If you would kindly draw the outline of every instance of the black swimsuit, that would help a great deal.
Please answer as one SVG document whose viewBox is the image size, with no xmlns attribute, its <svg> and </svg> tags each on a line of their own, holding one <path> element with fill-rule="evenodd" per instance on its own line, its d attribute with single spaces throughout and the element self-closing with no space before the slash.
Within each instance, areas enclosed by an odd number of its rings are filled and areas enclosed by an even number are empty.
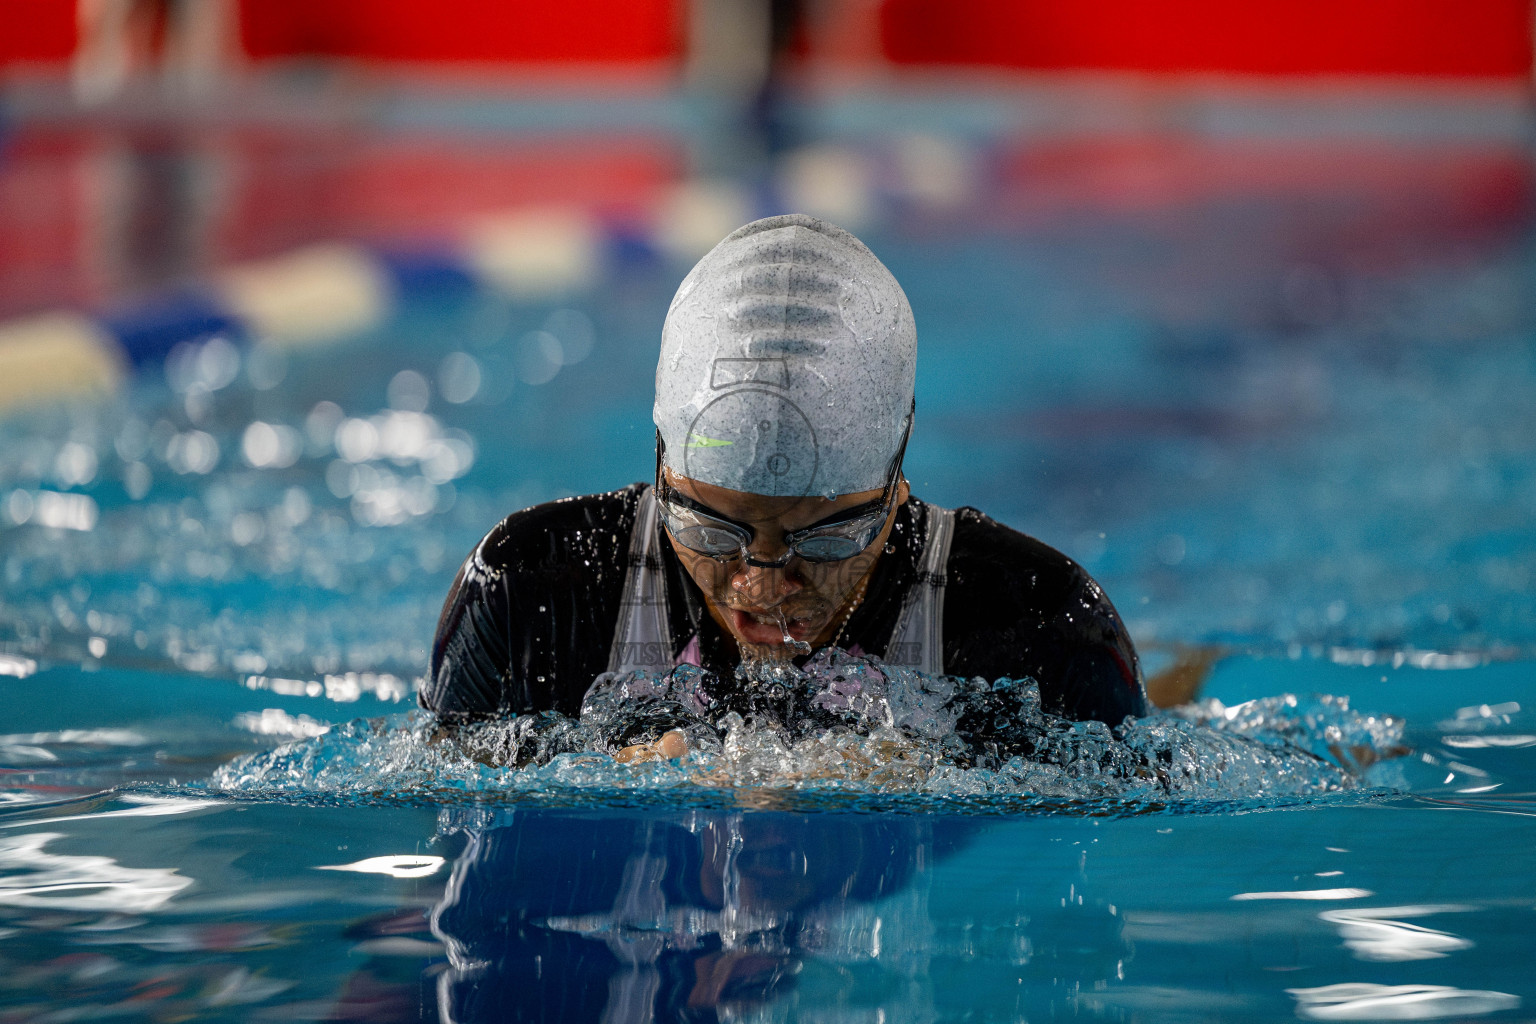
<svg viewBox="0 0 1536 1024">
<path fill-rule="evenodd" d="M 591 682 L 606 669 L 619 613 L 630 538 L 639 497 L 648 485 L 636 484 L 622 490 L 547 503 L 514 513 L 498 524 L 472 552 L 455 579 L 438 624 L 429 679 L 419 695 L 422 706 L 451 717 L 503 716 L 547 709 L 574 716 Z M 1044 710 L 1075 720 L 1097 719 L 1111 725 L 1148 712 L 1136 652 L 1115 609 L 1091 576 L 1063 554 L 970 508 L 958 508 L 946 575 L 943 623 L 945 673 L 989 679 L 1030 677 L 1038 681 Z M 883 657 L 895 628 L 902 597 L 916 579 L 923 541 L 915 497 L 898 509 L 889 541 L 861 602 L 843 629 L 842 646 Z M 663 543 L 673 655 L 680 654 L 697 637 L 699 661 L 709 671 L 728 678 L 734 669 L 734 648 L 709 615 L 702 595 L 668 545 Z"/>
</svg>

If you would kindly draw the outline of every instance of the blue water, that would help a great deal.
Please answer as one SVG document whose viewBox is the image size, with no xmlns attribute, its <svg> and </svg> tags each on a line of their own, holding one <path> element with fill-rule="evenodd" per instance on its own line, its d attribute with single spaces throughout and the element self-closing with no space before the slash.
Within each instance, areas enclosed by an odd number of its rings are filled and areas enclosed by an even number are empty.
<svg viewBox="0 0 1536 1024">
<path fill-rule="evenodd" d="M 454 1019 L 588 1019 L 654 1004 L 664 1019 L 689 1012 L 771 1019 L 1005 1020 L 1065 1016 L 1119 1019 L 1418 1019 L 1508 1015 L 1535 997 L 1524 961 L 1530 938 L 1530 750 L 1536 743 L 1531 674 L 1518 665 L 1453 671 L 1372 669 L 1236 658 L 1217 670 L 1209 690 L 1224 702 L 1307 683 L 1405 714 L 1414 755 L 1374 768 L 1370 787 L 1281 800 L 1187 798 L 1166 803 L 1054 799 L 1004 806 L 935 799 L 880 810 L 770 786 L 688 793 L 658 775 L 616 790 L 612 776 L 558 788 L 457 791 L 371 759 L 351 763 L 375 788 L 218 795 L 204 781 L 237 753 L 267 746 L 243 716 L 376 714 L 387 709 L 366 698 L 353 708 L 248 689 L 234 682 L 112 669 L 53 668 L 5 686 L 19 732 L 4 737 L 11 808 L 0 814 L 0 909 L 7 1014 L 22 1020 L 66 1010 L 162 1019 L 433 1019 L 446 1002 Z M 1494 707 L 1459 705 L 1468 692 L 1498 701 Z"/>
<path fill-rule="evenodd" d="M 1520 1019 L 1536 1002 L 1528 967 L 1536 870 L 1536 586 L 1533 259 L 1518 210 L 1473 238 L 1393 232 L 1393 203 L 1351 209 L 1358 231 L 1338 232 L 1339 202 L 1320 194 L 1206 197 L 1173 214 L 1077 212 L 1042 222 L 992 223 L 979 210 L 942 219 L 897 211 L 865 233 L 907 288 L 920 325 L 919 412 L 906 467 L 918 495 L 946 504 L 970 503 L 1069 552 L 1101 579 L 1155 670 L 1184 647 L 1222 652 L 1197 706 L 1149 723 L 1206 756 L 1197 786 L 1098 776 L 1081 757 L 1054 774 L 948 775 L 897 751 L 863 748 L 864 768 L 830 748 L 736 747 L 676 764 L 621 766 L 590 752 L 524 771 L 483 765 L 429 739 L 430 722 L 410 710 L 442 596 L 461 557 L 498 517 L 525 504 L 641 480 L 651 469 L 650 384 L 658 328 L 680 268 L 658 258 L 620 264 L 600 292 L 527 305 L 475 292 L 413 296 L 383 328 L 326 350 L 184 349 L 111 402 L 0 421 L 0 692 L 0 1019 L 511 1019 L 930 1020 Z"/>
</svg>

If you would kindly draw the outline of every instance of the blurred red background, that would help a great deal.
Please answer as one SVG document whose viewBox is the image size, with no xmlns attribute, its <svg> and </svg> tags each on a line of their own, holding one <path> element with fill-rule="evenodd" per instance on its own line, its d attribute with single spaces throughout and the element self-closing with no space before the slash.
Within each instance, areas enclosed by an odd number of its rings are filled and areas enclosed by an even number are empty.
<svg viewBox="0 0 1536 1024">
<path fill-rule="evenodd" d="M 884 0 L 862 27 L 879 41 L 866 49 L 898 65 L 980 66 L 1034 70 L 1090 69 L 1155 72 L 1223 72 L 1266 75 L 1369 74 L 1519 78 L 1530 75 L 1532 60 L 1531 0 L 1156 0 Z M 241 0 L 241 44 L 255 61 L 311 54 L 387 62 L 453 62 L 531 64 L 558 62 L 675 63 L 685 51 L 685 0 L 585 0 L 563 3 L 511 3 L 499 0 Z M 75 44 L 75 0 L 8 0 L 5 30 L 0 33 L 0 64 L 66 61 Z"/>
<path fill-rule="evenodd" d="M 1532 67 L 1532 0 L 799 0 L 772 0 L 802 9 L 801 31 L 791 52 L 816 69 L 878 69 L 885 84 L 901 69 L 941 77 L 944 69 L 967 68 L 1037 80 L 1064 71 L 1132 72 L 1177 91 L 1181 74 L 1225 74 L 1245 80 L 1221 87 L 1254 96 L 1272 126 L 1349 91 L 1349 82 L 1398 82 L 1393 116 L 1409 125 L 1428 106 L 1438 132 L 1307 139 L 1305 126 L 1271 139 L 1202 139 L 1133 128 L 1078 130 L 1000 140 L 981 153 L 971 203 L 986 223 L 1034 224 L 1085 210 L 1141 216 L 1253 192 L 1328 197 L 1343 210 L 1336 223 L 1373 252 L 1422 249 L 1411 241 L 1526 223 L 1536 190 L 1523 141 L 1475 132 L 1446 149 L 1444 124 L 1523 102 Z M 237 88 L 189 121 L 157 121 L 142 109 L 47 106 L 0 136 L 0 316 L 61 305 L 93 305 L 175 284 L 208 267 L 274 254 L 315 239 L 430 243 L 477 214 L 531 204 L 578 206 L 626 225 L 696 171 L 685 137 L 656 125 L 457 131 L 429 120 L 385 131 L 355 112 L 281 120 L 223 115 Z M 298 58 L 364 65 L 375 75 L 450 76 L 465 69 L 539 76 L 567 67 L 564 80 L 607 85 L 599 99 L 665 94 L 684 68 L 693 4 L 738 0 L 583 0 L 564 4 L 471 0 L 237 0 L 239 46 L 257 71 Z M 0 79 L 64 79 L 77 42 L 76 0 L 0 0 Z M 1356 128 L 1374 119 L 1368 104 L 1338 107 Z M 1265 89 L 1301 97 L 1266 109 Z M 533 94 L 511 90 L 505 103 L 512 108 Z"/>
<path fill-rule="evenodd" d="M 885 53 L 896 62 L 995 66 L 1047 70 L 1087 69 L 1162 72 L 1223 72 L 1261 74 L 1386 74 L 1515 77 L 1528 75 L 1531 67 L 1531 11 L 1527 0 L 1262 0 L 889 0 L 882 7 L 881 27 Z"/>
</svg>

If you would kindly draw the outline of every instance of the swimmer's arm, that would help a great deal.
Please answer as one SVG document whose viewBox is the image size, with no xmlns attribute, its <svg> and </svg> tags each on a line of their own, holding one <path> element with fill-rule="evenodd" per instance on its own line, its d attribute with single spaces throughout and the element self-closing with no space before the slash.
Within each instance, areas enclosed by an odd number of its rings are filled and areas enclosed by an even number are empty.
<svg viewBox="0 0 1536 1024">
<path fill-rule="evenodd" d="M 1163 709 L 1193 702 L 1198 696 L 1215 663 L 1228 653 L 1225 649 L 1215 646 L 1199 646 L 1190 648 L 1176 648 L 1173 662 L 1146 679 L 1145 687 L 1149 701 L 1156 708 Z"/>
<path fill-rule="evenodd" d="M 435 636 L 429 674 L 417 698 L 422 707 L 442 715 L 481 717 L 495 714 L 502 707 L 509 657 L 507 638 L 498 624 L 506 622 L 505 589 L 498 578 L 485 567 L 478 548 L 462 565 L 446 598 Z"/>
</svg>

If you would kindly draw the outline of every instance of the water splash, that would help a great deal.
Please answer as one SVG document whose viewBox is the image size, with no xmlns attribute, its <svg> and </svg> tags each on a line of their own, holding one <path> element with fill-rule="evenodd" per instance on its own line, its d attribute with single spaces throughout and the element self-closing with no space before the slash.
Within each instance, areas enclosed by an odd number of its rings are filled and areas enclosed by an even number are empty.
<svg viewBox="0 0 1536 1024">
<path fill-rule="evenodd" d="M 774 611 L 781 633 L 784 646 L 798 655 L 805 655 L 812 653 L 812 644 L 796 639 L 790 634 L 788 622 L 781 607 L 776 607 Z"/>
<path fill-rule="evenodd" d="M 815 796 L 850 800 L 959 798 L 965 801 L 1054 800 L 1132 802 L 1272 801 L 1311 797 L 1374 785 L 1368 766 L 1402 751 L 1402 722 L 1352 711 L 1343 697 L 1274 697 L 1228 708 L 1214 701 L 1121 723 L 1074 722 L 1043 711 L 1035 682 L 931 676 L 832 650 L 819 652 L 803 669 L 786 663 L 744 667 L 728 682 L 690 665 L 665 673 L 605 674 L 594 683 L 577 718 L 549 711 L 490 722 L 451 724 L 421 712 L 358 721 L 223 766 L 208 780 L 210 788 L 232 794 L 386 800 L 580 798 L 614 791 L 725 795 L 734 802 Z M 675 730 L 687 740 L 687 755 L 622 764 L 613 754 L 640 749 Z"/>
</svg>

